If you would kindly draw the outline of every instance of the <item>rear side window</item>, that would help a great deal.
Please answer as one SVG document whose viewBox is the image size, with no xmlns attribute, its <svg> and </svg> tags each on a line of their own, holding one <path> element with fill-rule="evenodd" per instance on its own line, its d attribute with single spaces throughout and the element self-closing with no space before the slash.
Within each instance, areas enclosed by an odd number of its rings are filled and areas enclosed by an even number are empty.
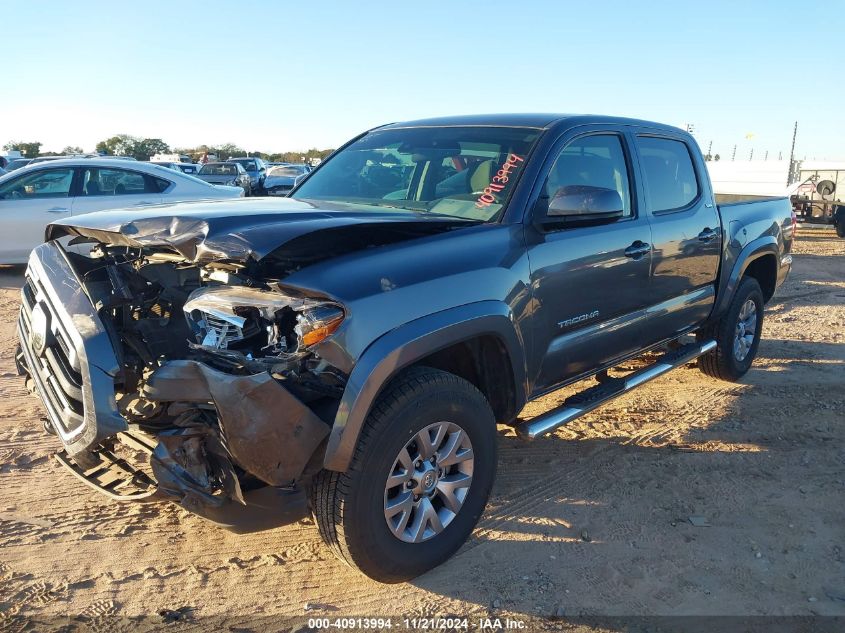
<svg viewBox="0 0 845 633">
<path fill-rule="evenodd" d="M 148 193 L 159 193 L 170 185 L 165 179 L 151 177 L 141 173 L 119 169 L 99 168 L 86 168 L 83 173 L 81 196 L 107 196 L 138 195 Z"/>
<path fill-rule="evenodd" d="M 646 194 L 652 211 L 656 212 L 680 209 L 691 203 L 699 195 L 699 187 L 690 153 L 686 144 L 680 141 L 670 139 L 653 137 L 639 137 L 638 142 L 641 166 L 644 174 Z"/>
<path fill-rule="evenodd" d="M 149 182 L 147 188 L 153 192 L 159 193 L 163 193 L 171 184 L 169 181 L 159 178 L 148 175 L 144 177 L 147 178 Z"/>
</svg>

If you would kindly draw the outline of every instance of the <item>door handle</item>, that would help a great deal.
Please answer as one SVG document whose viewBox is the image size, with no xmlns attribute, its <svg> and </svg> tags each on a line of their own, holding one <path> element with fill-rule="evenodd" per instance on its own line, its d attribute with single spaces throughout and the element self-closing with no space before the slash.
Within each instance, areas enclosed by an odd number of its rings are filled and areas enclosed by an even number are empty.
<svg viewBox="0 0 845 633">
<path fill-rule="evenodd" d="M 637 240 L 624 250 L 625 256 L 636 260 L 641 258 L 650 253 L 651 249 L 651 245 L 647 243 Z"/>
<path fill-rule="evenodd" d="M 53 213 L 66 212 L 68 209 L 64 207 L 55 206 L 48 209 L 47 210 L 47 211 Z"/>
<path fill-rule="evenodd" d="M 147 201 L 142 201 L 140 202 L 139 202 L 132 206 L 138 207 L 145 206 L 150 206 L 156 203 Z"/>
<path fill-rule="evenodd" d="M 698 240 L 702 242 L 709 242 L 717 237 L 717 232 L 709 227 L 703 230 L 698 236 Z"/>
</svg>

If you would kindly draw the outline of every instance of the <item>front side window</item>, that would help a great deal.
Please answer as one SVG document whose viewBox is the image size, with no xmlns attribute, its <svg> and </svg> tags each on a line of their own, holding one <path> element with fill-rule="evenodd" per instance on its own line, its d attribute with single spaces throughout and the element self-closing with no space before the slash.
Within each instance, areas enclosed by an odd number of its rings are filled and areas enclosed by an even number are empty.
<svg viewBox="0 0 845 633">
<path fill-rule="evenodd" d="M 653 137 L 639 137 L 638 142 L 641 166 L 643 171 L 646 194 L 652 211 L 657 212 L 683 208 L 692 202 L 698 196 L 699 188 L 689 149 L 685 143 L 672 139 Z"/>
<path fill-rule="evenodd" d="M 529 128 L 444 126 L 377 130 L 369 133 L 339 152 L 306 179 L 293 196 L 298 199 L 323 200 L 359 206 L 359 210 L 405 210 L 433 213 L 482 221 L 492 221 L 500 217 L 523 170 L 527 156 L 540 134 L 540 130 Z"/>
<path fill-rule="evenodd" d="M 59 168 L 57 169 L 39 170 L 15 178 L 0 185 L 0 200 L 18 199 L 65 198 L 69 196 L 71 186 L 73 179 L 73 168 Z"/>
<path fill-rule="evenodd" d="M 626 158 L 620 137 L 612 134 L 600 134 L 580 138 L 573 141 L 562 150 L 551 169 L 546 184 L 546 193 L 551 199 L 567 190 L 585 186 L 612 190 L 617 192 L 622 203 L 623 217 L 630 217 L 632 213 L 631 197 Z"/>
<path fill-rule="evenodd" d="M 137 195 L 152 192 L 152 188 L 148 186 L 143 174 L 119 169 L 97 168 L 88 168 L 83 171 L 82 188 L 81 195 L 89 196 Z"/>
</svg>

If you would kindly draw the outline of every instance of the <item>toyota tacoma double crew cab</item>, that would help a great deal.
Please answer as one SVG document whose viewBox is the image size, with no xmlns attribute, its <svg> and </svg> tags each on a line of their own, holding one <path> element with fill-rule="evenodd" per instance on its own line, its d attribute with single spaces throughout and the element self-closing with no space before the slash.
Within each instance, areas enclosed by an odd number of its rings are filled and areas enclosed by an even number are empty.
<svg viewBox="0 0 845 633">
<path fill-rule="evenodd" d="M 747 372 L 759 347 L 764 307 L 789 272 L 795 219 L 785 197 L 717 207 L 701 152 L 689 133 L 657 123 L 601 116 L 520 114 L 443 118 L 385 125 L 356 136 L 295 186 L 289 198 L 193 202 L 93 213 L 53 223 L 30 258 L 21 295 L 19 369 L 45 405 L 45 427 L 63 443 L 57 458 L 73 473 L 102 492 L 121 500 L 169 499 L 234 531 L 265 528 L 299 517 L 308 503 L 322 537 L 341 559 L 379 582 L 404 582 L 447 560 L 470 535 L 487 502 L 497 465 L 497 424 L 510 425 L 526 440 L 535 439 L 670 370 L 693 361 L 709 376 L 735 382 Z M 573 382 L 583 387 L 557 408 L 524 422 L 518 416 L 526 403 Z M 652 363 L 627 373 L 617 365 L 640 354 Z"/>
</svg>

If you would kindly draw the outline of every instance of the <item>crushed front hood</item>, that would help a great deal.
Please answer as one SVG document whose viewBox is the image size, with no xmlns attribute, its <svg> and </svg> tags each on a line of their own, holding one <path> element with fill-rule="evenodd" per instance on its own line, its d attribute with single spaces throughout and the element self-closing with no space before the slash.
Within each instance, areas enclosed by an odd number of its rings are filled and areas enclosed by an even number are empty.
<svg viewBox="0 0 845 633">
<path fill-rule="evenodd" d="M 70 235 L 91 238 L 108 244 L 138 247 L 160 247 L 177 253 L 190 262 L 200 263 L 217 260 L 258 261 L 281 250 L 284 245 L 300 237 L 326 231 L 334 235 L 332 247 L 340 238 L 356 236 L 355 244 L 362 244 L 360 236 L 372 234 L 373 239 L 362 247 L 384 244 L 437 233 L 474 222 L 446 216 L 342 203 L 313 203 L 292 199 L 255 198 L 245 199 L 186 202 L 152 206 L 141 209 L 121 209 L 80 215 L 49 225 L 46 232 L 46 241 Z M 344 227 L 350 228 L 350 233 L 344 236 Z"/>
</svg>

